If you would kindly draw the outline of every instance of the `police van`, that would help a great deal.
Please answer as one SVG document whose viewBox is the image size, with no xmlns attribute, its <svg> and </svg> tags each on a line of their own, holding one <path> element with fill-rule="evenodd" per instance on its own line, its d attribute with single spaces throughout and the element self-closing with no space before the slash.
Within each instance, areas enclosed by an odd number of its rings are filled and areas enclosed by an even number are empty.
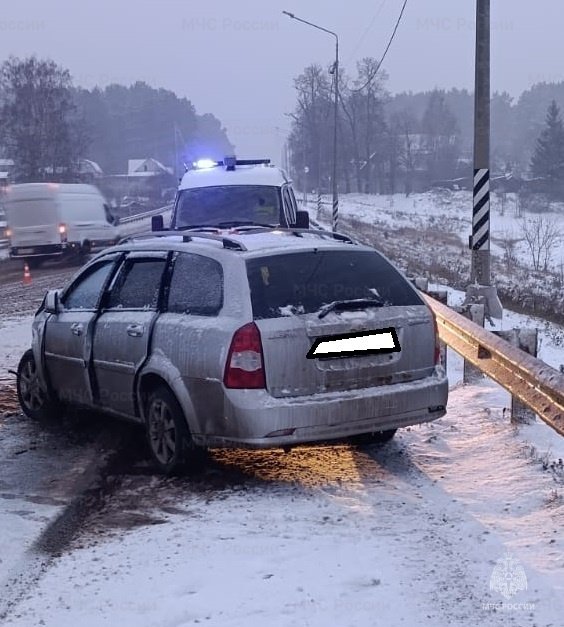
<svg viewBox="0 0 564 627">
<path fill-rule="evenodd" d="M 183 175 L 177 192 L 170 226 L 171 230 L 212 230 L 247 227 L 270 226 L 279 226 L 287 228 L 309 228 L 309 216 L 307 211 L 299 210 L 291 183 L 284 170 L 271 164 L 269 159 L 254 159 L 240 160 L 233 157 L 227 157 L 221 161 L 201 160 L 194 163 L 192 168 Z M 162 216 L 154 216 L 153 221 L 153 230 L 162 230 Z"/>
</svg>

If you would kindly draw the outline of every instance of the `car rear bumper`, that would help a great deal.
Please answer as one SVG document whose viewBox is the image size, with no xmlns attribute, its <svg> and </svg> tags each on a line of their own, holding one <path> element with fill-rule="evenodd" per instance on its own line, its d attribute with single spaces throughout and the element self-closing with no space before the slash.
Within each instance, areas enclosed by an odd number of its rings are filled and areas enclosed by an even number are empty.
<svg viewBox="0 0 564 627">
<path fill-rule="evenodd" d="M 368 388 L 353 391 L 325 393 L 308 396 L 284 398 L 274 398 L 263 390 L 226 390 L 225 416 L 221 434 L 199 437 L 194 433 L 194 439 L 209 446 L 244 446 L 260 448 L 295 445 L 301 443 L 343 438 L 354 435 L 398 428 L 435 420 L 445 414 L 448 395 L 448 380 L 442 368 L 437 368 L 433 376 L 414 382 Z"/>
</svg>

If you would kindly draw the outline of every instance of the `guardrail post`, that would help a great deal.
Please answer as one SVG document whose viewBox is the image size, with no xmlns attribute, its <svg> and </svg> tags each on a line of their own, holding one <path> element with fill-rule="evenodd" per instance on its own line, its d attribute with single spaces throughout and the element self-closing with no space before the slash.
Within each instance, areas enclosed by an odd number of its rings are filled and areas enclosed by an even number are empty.
<svg viewBox="0 0 564 627">
<path fill-rule="evenodd" d="M 321 215 L 322 207 L 322 200 L 321 191 L 318 190 L 317 197 L 317 220 L 319 220 Z"/>
<path fill-rule="evenodd" d="M 446 305 L 448 304 L 448 294 L 447 290 L 430 290 L 428 278 L 422 277 L 409 278 L 416 288 L 438 301 Z M 445 343 L 441 341 L 440 344 L 440 362 L 446 371 L 447 365 L 447 347 Z"/>
<path fill-rule="evenodd" d="M 493 333 L 516 347 L 537 358 L 538 336 L 538 331 L 536 328 L 532 329 L 523 329 L 515 328 L 515 329 L 503 331 L 494 331 Z M 511 423 L 516 424 L 527 424 L 536 420 L 536 414 L 516 397 L 512 395 L 511 400 Z"/>
<path fill-rule="evenodd" d="M 447 290 L 442 290 L 427 290 L 427 294 L 436 300 L 448 306 L 448 294 Z M 440 341 L 440 362 L 446 371 L 447 365 L 447 346 L 444 342 Z"/>
<path fill-rule="evenodd" d="M 484 327 L 485 315 L 485 306 L 482 304 L 466 304 L 457 309 L 457 311 L 479 326 Z M 463 370 L 463 384 L 476 382 L 483 378 L 483 373 L 471 363 L 464 359 Z"/>
</svg>

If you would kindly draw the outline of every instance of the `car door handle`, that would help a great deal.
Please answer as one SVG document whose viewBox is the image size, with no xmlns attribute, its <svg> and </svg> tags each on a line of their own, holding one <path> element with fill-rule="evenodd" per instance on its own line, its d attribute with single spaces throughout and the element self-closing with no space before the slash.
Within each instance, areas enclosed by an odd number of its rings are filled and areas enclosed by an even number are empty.
<svg viewBox="0 0 564 627">
<path fill-rule="evenodd" d="M 132 337 L 139 337 L 143 336 L 144 332 L 144 327 L 143 325 L 135 324 L 130 324 L 127 328 L 126 330 L 128 335 Z"/>
<path fill-rule="evenodd" d="M 78 336 L 82 335 L 82 334 L 84 330 L 84 326 L 80 323 L 73 323 L 70 328 L 71 328 L 71 332 L 75 335 Z"/>
</svg>

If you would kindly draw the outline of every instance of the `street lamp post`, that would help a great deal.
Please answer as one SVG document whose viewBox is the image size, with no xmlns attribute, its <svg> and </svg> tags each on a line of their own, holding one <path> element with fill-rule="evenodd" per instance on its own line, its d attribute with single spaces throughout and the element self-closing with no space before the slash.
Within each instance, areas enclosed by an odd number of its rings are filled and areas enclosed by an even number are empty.
<svg viewBox="0 0 564 627">
<path fill-rule="evenodd" d="M 332 221 L 333 231 L 337 231 L 338 223 L 338 186 L 337 181 L 338 129 L 338 112 L 339 90 L 339 41 L 336 33 L 311 22 L 302 19 L 287 11 L 282 11 L 282 13 L 293 19 L 329 34 L 335 38 L 335 60 L 333 68 L 331 72 L 334 76 L 335 83 L 334 104 L 333 164 L 332 183 L 333 201 Z"/>
</svg>

